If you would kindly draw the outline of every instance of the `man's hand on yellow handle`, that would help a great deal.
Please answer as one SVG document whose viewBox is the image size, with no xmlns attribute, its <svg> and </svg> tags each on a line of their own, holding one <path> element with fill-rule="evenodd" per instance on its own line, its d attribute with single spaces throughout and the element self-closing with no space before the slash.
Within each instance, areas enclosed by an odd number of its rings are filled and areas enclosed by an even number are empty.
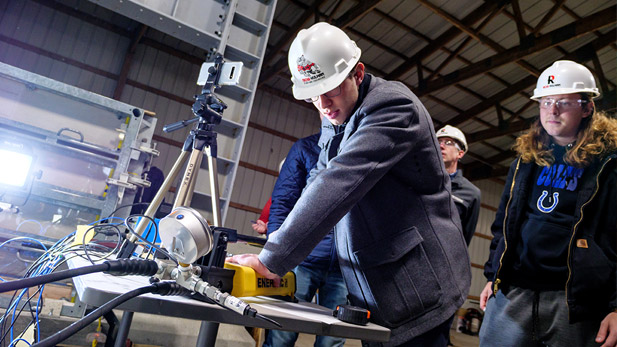
<svg viewBox="0 0 617 347">
<path fill-rule="evenodd" d="M 226 258 L 226 262 L 235 263 L 244 266 L 250 267 L 254 269 L 258 273 L 266 278 L 274 280 L 275 285 L 277 288 L 280 284 L 280 280 L 281 280 L 279 276 L 269 271 L 263 263 L 259 259 L 257 254 L 241 254 Z"/>
</svg>

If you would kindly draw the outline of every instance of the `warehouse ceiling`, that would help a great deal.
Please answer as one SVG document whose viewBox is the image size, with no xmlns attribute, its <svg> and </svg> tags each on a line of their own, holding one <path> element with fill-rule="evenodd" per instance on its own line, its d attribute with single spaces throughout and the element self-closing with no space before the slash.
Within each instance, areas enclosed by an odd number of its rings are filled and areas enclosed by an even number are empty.
<svg viewBox="0 0 617 347">
<path fill-rule="evenodd" d="M 372 74 L 389 79 L 402 81 L 419 96 L 433 118 L 436 128 L 446 124 L 457 126 L 464 131 L 470 144 L 470 150 L 462 161 L 466 176 L 475 179 L 504 176 L 514 155 L 511 149 L 517 134 L 526 128 L 537 115 L 537 105 L 529 100 L 539 74 L 556 60 L 569 59 L 585 64 L 595 75 L 603 95 L 598 108 L 615 112 L 617 73 L 616 2 L 600 0 L 589 1 L 539 0 L 486 1 L 472 0 L 321 0 L 313 1 L 279 0 L 262 69 L 260 87 L 279 90 L 291 98 L 291 83 L 286 59 L 288 47 L 298 31 L 318 21 L 327 21 L 342 28 L 362 49 L 361 60 Z"/>
<path fill-rule="evenodd" d="M 511 148 L 517 135 L 538 115 L 536 103 L 529 100 L 539 74 L 556 60 L 569 59 L 585 64 L 595 75 L 603 96 L 597 102 L 599 109 L 615 113 L 617 77 L 617 4 L 615 0 L 483 0 L 278 0 L 259 82 L 259 88 L 296 102 L 291 95 L 291 85 L 286 56 L 289 45 L 299 30 L 319 21 L 327 21 L 342 28 L 362 49 L 362 61 L 370 73 L 388 79 L 401 81 L 417 94 L 431 114 L 436 128 L 449 124 L 462 128 L 471 146 L 461 165 L 470 179 L 503 178 L 514 155 Z M 145 44 L 200 64 L 206 55 L 204 50 L 82 0 L 31 0 L 133 38 L 133 44 Z M 297 102 L 302 106 L 313 107 L 305 102 Z"/>
</svg>

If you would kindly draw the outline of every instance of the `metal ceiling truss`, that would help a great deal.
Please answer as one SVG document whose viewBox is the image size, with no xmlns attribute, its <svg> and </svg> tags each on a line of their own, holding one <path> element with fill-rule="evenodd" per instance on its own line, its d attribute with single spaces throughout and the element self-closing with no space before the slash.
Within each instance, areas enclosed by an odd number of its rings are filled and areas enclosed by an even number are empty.
<svg viewBox="0 0 617 347">
<path fill-rule="evenodd" d="M 418 86 L 407 85 L 418 95 L 431 100 L 456 112 L 454 116 L 445 122 L 436 120 L 436 126 L 443 124 L 459 125 L 470 120 L 480 123 L 487 128 L 467 135 L 469 143 L 478 142 L 496 151 L 496 155 L 490 157 L 468 152 L 468 156 L 476 160 L 465 165 L 466 176 L 475 179 L 504 176 L 508 168 L 502 163 L 516 155 L 512 150 L 495 146 L 487 141 L 508 135 L 512 141 L 515 134 L 527 128 L 533 119 L 525 119 L 522 114 L 535 104 L 531 101 L 514 111 L 503 106 L 505 101 L 517 94 L 525 98 L 529 97 L 527 90 L 536 83 L 537 77 L 546 66 L 535 66 L 524 59 L 548 49 L 556 49 L 562 56 L 554 59 L 571 59 L 581 62 L 591 62 L 605 96 L 599 103 L 605 108 L 615 109 L 615 84 L 606 78 L 597 54 L 599 50 L 609 46 L 617 50 L 615 29 L 603 34 L 600 30 L 617 23 L 617 6 L 612 6 L 583 17 L 564 5 L 565 0 L 552 0 L 553 4 L 534 27 L 524 21 L 518 0 L 487 0 L 460 20 L 428 0 L 415 0 L 420 4 L 451 24 L 450 28 L 434 39 L 399 21 L 376 7 L 381 1 L 354 1 L 355 5 L 344 13 L 336 16 L 344 0 L 340 0 L 335 3 L 319 0 L 308 6 L 297 0 L 287 0 L 305 12 L 290 28 L 275 18 L 273 25 L 285 30 L 286 34 L 269 48 L 259 86 L 263 87 L 276 76 L 289 77 L 285 50 L 299 30 L 312 24 L 311 18 L 328 21 L 344 29 L 351 35 L 360 38 L 404 61 L 389 72 L 382 71 L 382 67 L 366 65 L 368 70 L 387 79 L 400 79 L 415 67 L 418 78 Z M 368 13 L 373 13 L 410 34 L 428 43 L 411 57 L 354 28 L 353 23 Z M 480 31 L 501 13 L 514 22 L 520 44 L 511 48 L 505 48 Z M 482 100 L 464 111 L 431 94 L 448 87 L 454 87 Z M 484 75 L 502 85 L 504 89 L 487 98 L 460 83 L 477 75 Z M 476 62 L 469 61 L 459 54 L 475 40 L 494 51 L 494 55 Z M 495 69 L 514 62 L 529 75 L 512 84 L 493 73 Z M 575 21 L 546 33 L 540 33 L 561 9 Z M 597 38 L 584 46 L 570 52 L 559 45 L 592 32 Z M 436 69 L 432 70 L 422 63 L 440 49 L 449 55 Z M 500 124 L 496 125 L 478 117 L 482 113 L 494 107 Z M 445 75 L 440 73 L 454 60 L 462 62 L 464 66 Z M 468 36 L 453 50 L 445 47 L 462 34 Z M 320 12 L 320 7 L 327 3 L 331 8 L 329 13 Z"/>
</svg>

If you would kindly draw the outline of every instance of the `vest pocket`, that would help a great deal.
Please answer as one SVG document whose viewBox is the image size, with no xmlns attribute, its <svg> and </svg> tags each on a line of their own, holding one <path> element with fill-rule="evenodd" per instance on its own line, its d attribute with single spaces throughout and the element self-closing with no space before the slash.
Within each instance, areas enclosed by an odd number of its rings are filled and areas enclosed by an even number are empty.
<svg viewBox="0 0 617 347">
<path fill-rule="evenodd" d="M 399 326 L 439 306 L 442 292 L 440 284 L 423 247 L 423 239 L 415 226 L 400 232 L 387 239 L 354 252 L 365 281 L 361 282 L 362 291 L 371 295 L 365 295 L 370 309 L 377 322 L 384 324 L 390 328 Z"/>
</svg>

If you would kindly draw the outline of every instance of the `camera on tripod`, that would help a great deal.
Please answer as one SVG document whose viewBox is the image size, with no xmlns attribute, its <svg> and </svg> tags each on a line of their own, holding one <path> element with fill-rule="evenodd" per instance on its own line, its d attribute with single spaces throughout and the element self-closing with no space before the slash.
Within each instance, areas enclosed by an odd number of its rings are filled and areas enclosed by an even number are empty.
<svg viewBox="0 0 617 347">
<path fill-rule="evenodd" d="M 198 85 L 203 85 L 202 94 L 195 96 L 195 102 L 192 108 L 194 114 L 200 118 L 200 122 L 216 125 L 220 123 L 223 110 L 227 108 L 226 104 L 214 94 L 214 89 L 222 85 L 235 85 L 239 83 L 243 64 L 240 62 L 224 62 L 222 54 L 217 54 L 213 62 L 207 62 L 202 64 L 197 82 Z"/>
<path fill-rule="evenodd" d="M 219 78 L 217 84 L 218 86 L 227 85 L 237 85 L 239 81 L 243 64 L 242 62 L 224 62 L 219 69 L 216 65 L 216 57 L 214 62 L 206 62 L 202 64 L 197 82 L 198 85 L 205 85 L 211 72 L 210 73 L 210 68 L 213 67 L 219 72 Z"/>
<path fill-rule="evenodd" d="M 222 113 L 228 106 L 213 93 L 215 89 L 223 85 L 237 85 L 240 79 L 243 63 L 241 62 L 224 62 L 222 54 L 217 54 L 212 62 L 203 63 L 198 77 L 197 84 L 204 86 L 201 94 L 194 96 L 195 102 L 192 107 L 195 118 L 181 121 L 166 125 L 162 128 L 164 132 L 171 132 L 179 129 L 198 121 L 203 124 L 209 125 L 209 128 L 220 123 L 222 119 Z"/>
</svg>

